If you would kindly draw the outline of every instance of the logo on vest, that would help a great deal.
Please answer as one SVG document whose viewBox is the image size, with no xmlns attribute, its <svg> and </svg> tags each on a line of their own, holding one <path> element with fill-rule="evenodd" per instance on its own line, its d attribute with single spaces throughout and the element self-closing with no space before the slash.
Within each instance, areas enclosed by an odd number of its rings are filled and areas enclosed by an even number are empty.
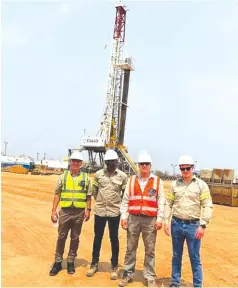
<svg viewBox="0 0 238 288">
<path fill-rule="evenodd" d="M 83 180 L 79 182 L 78 185 L 82 187 L 85 187 L 85 181 Z"/>
<path fill-rule="evenodd" d="M 150 189 L 148 193 L 150 195 L 148 196 L 155 197 L 156 193 L 156 190 L 154 189 Z"/>
</svg>

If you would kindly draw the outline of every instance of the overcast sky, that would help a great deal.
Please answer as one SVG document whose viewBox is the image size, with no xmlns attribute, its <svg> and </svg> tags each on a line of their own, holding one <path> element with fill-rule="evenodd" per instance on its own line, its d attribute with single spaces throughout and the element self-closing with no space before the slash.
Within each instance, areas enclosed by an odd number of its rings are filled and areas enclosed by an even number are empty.
<svg viewBox="0 0 238 288">
<path fill-rule="evenodd" d="M 136 162 L 139 150 L 147 150 L 152 156 L 154 168 L 172 171 L 171 163 L 176 163 L 179 155 L 188 154 L 198 161 L 198 168 L 235 168 L 238 174 L 238 17 L 238 1 L 205 2 L 136 1 L 123 1 L 128 6 L 126 31 L 125 56 L 130 55 L 135 59 L 135 71 L 131 73 L 125 139 L 130 154 Z M 67 156 L 67 149 L 79 147 L 85 128 L 87 135 L 95 136 L 98 131 L 103 110 L 108 78 L 115 13 L 115 1 L 67 1 L 63 2 L 31 1 L 5 1 L 2 6 L 2 151 L 4 147 L 4 141 L 8 141 L 8 154 L 14 155 L 25 154 L 35 157 L 38 151 L 43 158 L 44 151 L 48 158 L 60 159 Z"/>
</svg>

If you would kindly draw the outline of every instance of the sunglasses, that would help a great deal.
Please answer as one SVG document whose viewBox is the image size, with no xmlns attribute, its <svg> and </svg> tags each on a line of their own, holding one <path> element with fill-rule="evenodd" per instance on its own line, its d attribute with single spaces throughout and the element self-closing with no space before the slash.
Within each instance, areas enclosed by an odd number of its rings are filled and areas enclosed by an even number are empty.
<svg viewBox="0 0 238 288">
<path fill-rule="evenodd" d="M 139 163 L 140 166 L 145 166 L 143 165 L 149 166 L 151 164 L 148 162 L 142 162 L 144 163 Z"/>
<path fill-rule="evenodd" d="M 189 167 L 180 168 L 181 171 L 186 171 L 184 170 L 189 171 L 193 168 L 191 166 Z"/>
</svg>

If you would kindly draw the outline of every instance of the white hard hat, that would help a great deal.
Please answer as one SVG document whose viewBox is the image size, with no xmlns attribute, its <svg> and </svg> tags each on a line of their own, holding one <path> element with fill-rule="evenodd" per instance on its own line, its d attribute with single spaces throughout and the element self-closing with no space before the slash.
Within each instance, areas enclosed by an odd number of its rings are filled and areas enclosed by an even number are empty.
<svg viewBox="0 0 238 288">
<path fill-rule="evenodd" d="M 110 160 L 114 160 L 118 159 L 118 155 L 114 150 L 110 149 L 111 150 L 107 150 L 104 157 L 104 161 Z"/>
<path fill-rule="evenodd" d="M 70 159 L 83 161 L 83 156 L 81 152 L 78 152 L 76 151 L 72 153 L 69 158 Z"/>
<path fill-rule="evenodd" d="M 146 152 L 141 152 L 138 156 L 138 163 L 152 163 L 152 161 L 150 155 Z"/>
<path fill-rule="evenodd" d="M 184 155 L 180 157 L 179 160 L 178 165 L 186 165 L 186 164 L 190 165 L 194 165 L 194 160 L 192 159 L 193 158 L 187 155 Z"/>
</svg>

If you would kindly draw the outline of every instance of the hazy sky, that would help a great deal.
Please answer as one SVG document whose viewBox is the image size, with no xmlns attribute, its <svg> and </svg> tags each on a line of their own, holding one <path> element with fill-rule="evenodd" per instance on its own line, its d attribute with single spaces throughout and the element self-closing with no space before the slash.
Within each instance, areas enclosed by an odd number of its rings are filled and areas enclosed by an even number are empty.
<svg viewBox="0 0 238 288">
<path fill-rule="evenodd" d="M 172 171 L 171 163 L 176 163 L 180 154 L 189 154 L 198 160 L 198 167 L 223 168 L 235 168 L 238 174 L 238 1 L 209 2 L 201 1 L 188 2 L 152 1 L 123 1 L 128 6 L 126 31 L 125 56 L 130 55 L 135 59 L 135 71 L 131 73 L 125 141 L 131 156 L 136 161 L 139 150 L 146 150 L 152 155 L 154 167 Z M 36 153 L 40 152 L 40 158 L 46 152 L 47 157 L 57 159 L 67 156 L 67 149 L 79 147 L 85 128 L 87 135 L 93 136 L 97 133 L 103 112 L 112 44 L 112 36 L 115 13 L 115 1 L 67 1 L 63 2 L 31 1 L 5 1 L 2 6 L 2 144 L 8 140 L 8 153 L 13 155 L 26 154 L 36 158 Z"/>
</svg>

